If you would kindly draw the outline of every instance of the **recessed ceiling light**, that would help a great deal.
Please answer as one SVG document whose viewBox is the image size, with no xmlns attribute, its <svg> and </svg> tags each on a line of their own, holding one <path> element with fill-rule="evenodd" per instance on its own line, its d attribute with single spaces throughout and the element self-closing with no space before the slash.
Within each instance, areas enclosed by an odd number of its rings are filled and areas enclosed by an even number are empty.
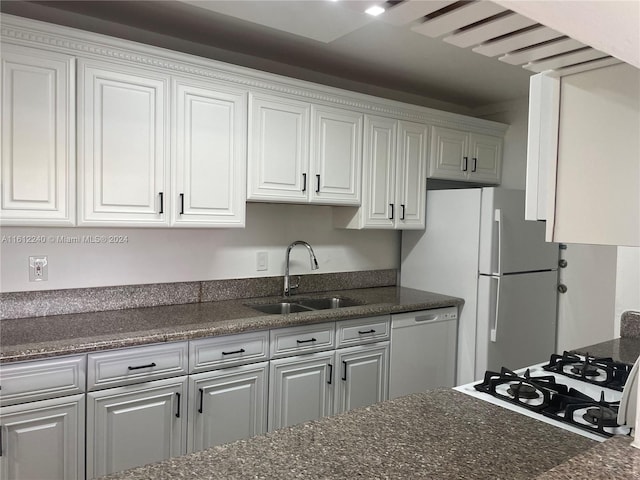
<svg viewBox="0 0 640 480">
<path fill-rule="evenodd" d="M 366 13 L 373 16 L 377 16 L 385 12 L 385 8 L 378 6 L 373 6 L 364 11 Z"/>
</svg>

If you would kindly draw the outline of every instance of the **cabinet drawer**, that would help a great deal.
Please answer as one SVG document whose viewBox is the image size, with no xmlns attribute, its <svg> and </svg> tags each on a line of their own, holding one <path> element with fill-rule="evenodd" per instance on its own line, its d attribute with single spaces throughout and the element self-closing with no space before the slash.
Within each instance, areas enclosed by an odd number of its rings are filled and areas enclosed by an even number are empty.
<svg viewBox="0 0 640 480">
<path fill-rule="evenodd" d="M 263 331 L 235 335 L 216 337 L 191 341 L 189 349 L 189 365 L 190 373 L 195 373 L 262 361 L 269 359 L 269 331 Z"/>
<path fill-rule="evenodd" d="M 81 393 L 85 391 L 85 355 L 68 357 L 1 365 L 0 370 L 0 384 L 1 390 L 0 405 L 5 406 Z"/>
<path fill-rule="evenodd" d="M 308 325 L 297 327 L 293 327 L 271 330 L 271 357 L 276 358 L 318 351 L 333 349 L 335 346 L 335 322 L 312 325 Z"/>
<path fill-rule="evenodd" d="M 187 374 L 188 348 L 188 342 L 175 343 L 131 348 L 120 350 L 110 351 L 103 353 L 92 353 L 88 355 L 87 390 L 98 390 L 104 388 L 130 384 Z"/>
<path fill-rule="evenodd" d="M 363 318 L 348 320 L 337 322 L 337 348 L 341 347 L 375 342 L 389 340 L 390 336 L 390 316 L 386 315 L 370 318 Z"/>
</svg>

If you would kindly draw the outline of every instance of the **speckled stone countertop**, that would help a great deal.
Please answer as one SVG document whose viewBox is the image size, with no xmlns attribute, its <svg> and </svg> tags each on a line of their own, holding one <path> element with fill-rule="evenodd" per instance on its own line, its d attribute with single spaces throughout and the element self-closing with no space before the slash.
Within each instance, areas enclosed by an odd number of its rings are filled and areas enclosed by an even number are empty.
<svg viewBox="0 0 640 480">
<path fill-rule="evenodd" d="M 259 436 L 105 477 L 112 480 L 213 479 L 348 479 L 361 478 L 365 479 L 516 480 L 531 479 L 594 446 L 597 442 L 452 390 L 437 390 L 419 394 L 415 394 Z"/>
<path fill-rule="evenodd" d="M 572 458 L 560 465 L 537 477 L 537 480 L 640 480 L 640 450 L 630 446 L 631 438 L 623 436 L 617 436 Z"/>
<path fill-rule="evenodd" d="M 177 305 L 13 319 L 0 320 L 0 362 L 9 362 L 155 343 L 184 340 L 281 327 L 435 308 L 464 304 L 460 298 L 394 286 L 324 292 L 316 295 L 304 295 L 305 298 L 314 297 L 343 296 L 360 302 L 362 306 L 304 312 L 284 315 L 269 315 L 250 308 L 248 304 L 276 303 L 279 297 L 267 297 Z"/>
<path fill-rule="evenodd" d="M 640 355 L 640 312 L 632 311 L 627 311 L 622 314 L 621 321 L 621 338 L 616 339 L 584 347 L 576 350 L 580 353 L 598 357 L 610 357 L 616 360 L 630 364 L 633 364 Z"/>
<path fill-rule="evenodd" d="M 620 338 L 576 349 L 576 351 L 582 354 L 587 354 L 598 357 L 610 357 L 616 360 L 629 364 L 633 364 L 640 355 L 640 338 Z"/>
</svg>

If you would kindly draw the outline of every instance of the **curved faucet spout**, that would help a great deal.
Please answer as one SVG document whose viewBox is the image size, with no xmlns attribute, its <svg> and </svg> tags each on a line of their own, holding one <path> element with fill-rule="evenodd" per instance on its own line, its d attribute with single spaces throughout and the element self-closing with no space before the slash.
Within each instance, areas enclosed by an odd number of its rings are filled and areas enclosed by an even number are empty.
<svg viewBox="0 0 640 480">
<path fill-rule="evenodd" d="M 315 270 L 319 269 L 318 263 L 314 252 L 310 244 L 304 241 L 298 240 L 293 242 L 287 247 L 286 254 L 286 260 L 284 282 L 284 287 L 283 292 L 284 296 L 289 296 L 292 289 L 298 288 L 299 284 L 291 285 L 290 278 L 289 270 L 290 260 L 290 253 L 294 246 L 298 245 L 302 245 L 306 247 L 309 253 L 311 265 L 311 270 Z"/>
</svg>

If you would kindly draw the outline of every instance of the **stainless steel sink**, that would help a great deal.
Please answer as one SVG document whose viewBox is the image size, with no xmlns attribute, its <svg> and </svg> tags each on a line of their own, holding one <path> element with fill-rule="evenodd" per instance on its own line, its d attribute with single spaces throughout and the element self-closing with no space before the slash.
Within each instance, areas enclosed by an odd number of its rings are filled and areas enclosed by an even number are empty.
<svg viewBox="0 0 640 480">
<path fill-rule="evenodd" d="M 246 306 L 267 314 L 283 314 L 294 313 L 317 310 L 321 310 L 341 308 L 361 305 L 361 302 L 349 298 L 335 297 L 309 298 L 305 298 L 288 301 L 282 301 L 277 303 L 259 304 L 248 304 Z"/>
<path fill-rule="evenodd" d="M 319 310 L 341 308 L 361 305 L 362 303 L 349 298 L 337 297 L 328 297 L 326 298 L 315 298 L 299 300 L 297 303 L 315 310 Z"/>
<path fill-rule="evenodd" d="M 302 312 L 307 311 L 311 311 L 312 309 L 308 307 L 303 306 L 296 303 L 284 302 L 280 302 L 278 303 L 267 304 L 253 305 L 248 305 L 253 309 L 269 314 L 284 314 Z"/>
</svg>

